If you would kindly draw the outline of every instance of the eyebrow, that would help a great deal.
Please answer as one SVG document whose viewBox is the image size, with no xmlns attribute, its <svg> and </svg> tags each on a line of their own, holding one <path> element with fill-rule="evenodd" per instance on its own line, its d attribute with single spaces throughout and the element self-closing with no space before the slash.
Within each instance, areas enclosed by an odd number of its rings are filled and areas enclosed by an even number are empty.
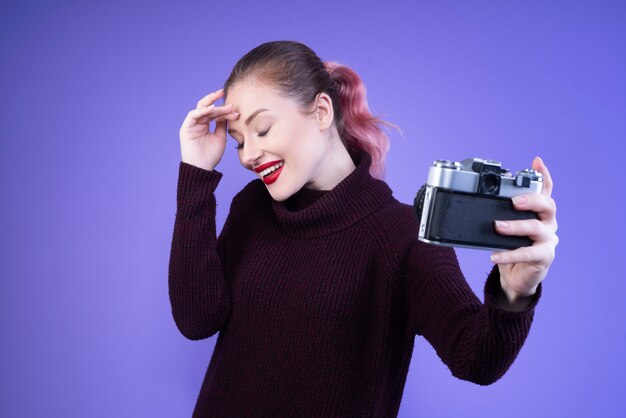
<svg viewBox="0 0 626 418">
<path fill-rule="evenodd" d="M 245 120 L 245 124 L 248 125 L 249 125 L 254 118 L 260 113 L 264 111 L 268 111 L 270 109 L 261 108 L 259 109 L 258 109 L 254 112 Z M 237 132 L 237 131 L 233 129 L 230 129 L 229 128 L 228 133 L 232 135 L 233 132 Z"/>
</svg>

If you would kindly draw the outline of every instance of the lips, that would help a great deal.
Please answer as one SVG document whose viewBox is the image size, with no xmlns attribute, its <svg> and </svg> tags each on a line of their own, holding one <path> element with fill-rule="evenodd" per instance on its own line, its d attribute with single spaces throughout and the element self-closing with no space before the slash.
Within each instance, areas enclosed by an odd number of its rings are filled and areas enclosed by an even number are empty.
<svg viewBox="0 0 626 418">
<path fill-rule="evenodd" d="M 271 173 L 267 175 L 262 178 L 263 182 L 267 185 L 269 185 L 275 182 L 278 178 L 283 169 L 284 165 L 281 165 L 280 167 Z"/>
<path fill-rule="evenodd" d="M 277 164 L 283 160 L 275 160 L 277 161 L 272 161 L 264 164 L 254 169 L 255 171 L 255 172 L 259 173 L 267 168 Z"/>
</svg>

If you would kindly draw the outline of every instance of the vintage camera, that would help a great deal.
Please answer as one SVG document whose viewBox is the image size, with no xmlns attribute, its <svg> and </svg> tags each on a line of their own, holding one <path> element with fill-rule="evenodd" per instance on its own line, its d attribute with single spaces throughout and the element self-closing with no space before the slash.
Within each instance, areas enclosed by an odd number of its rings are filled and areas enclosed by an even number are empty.
<svg viewBox="0 0 626 418">
<path fill-rule="evenodd" d="M 501 162 L 476 158 L 470 158 L 457 162 L 437 159 L 430 168 L 427 181 L 419 190 L 414 200 L 414 211 L 420 223 L 419 241 L 440 245 L 495 250 L 507 250 L 532 245 L 532 240 L 526 236 L 514 236 L 498 234 L 495 229 L 495 220 L 514 220 L 538 218 L 535 211 L 519 211 L 514 208 L 511 198 L 517 195 L 541 192 L 543 184 L 542 174 L 534 170 L 526 169 L 519 171 L 514 175 L 508 170 L 501 168 Z"/>
</svg>

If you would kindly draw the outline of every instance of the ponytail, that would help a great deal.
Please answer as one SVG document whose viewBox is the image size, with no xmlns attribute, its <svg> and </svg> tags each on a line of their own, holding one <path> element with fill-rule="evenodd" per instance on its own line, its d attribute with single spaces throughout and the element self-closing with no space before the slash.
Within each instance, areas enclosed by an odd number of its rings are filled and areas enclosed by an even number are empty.
<svg viewBox="0 0 626 418">
<path fill-rule="evenodd" d="M 337 118 L 337 127 L 339 135 L 348 149 L 357 149 L 365 151 L 371 156 L 372 161 L 370 172 L 373 177 L 383 179 L 385 172 L 385 158 L 390 146 L 390 139 L 383 130 L 381 125 L 391 126 L 401 131 L 398 126 L 385 121 L 373 115 L 368 106 L 365 86 L 358 74 L 349 67 L 335 62 L 331 61 L 323 63 L 331 78 L 335 82 L 339 105 L 339 109 L 335 111 Z"/>
</svg>

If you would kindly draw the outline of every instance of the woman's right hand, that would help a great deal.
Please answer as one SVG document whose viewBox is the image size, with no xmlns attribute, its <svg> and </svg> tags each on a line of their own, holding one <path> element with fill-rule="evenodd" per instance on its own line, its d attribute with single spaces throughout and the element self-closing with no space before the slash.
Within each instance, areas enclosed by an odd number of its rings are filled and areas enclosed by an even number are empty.
<svg viewBox="0 0 626 418">
<path fill-rule="evenodd" d="M 223 156 L 226 143 L 226 130 L 227 120 L 236 120 L 240 114 L 232 111 L 232 105 L 226 106 L 214 106 L 214 102 L 223 96 L 223 90 L 221 89 L 207 95 L 198 101 L 196 109 L 191 110 L 184 120 L 179 132 L 182 158 L 183 162 L 211 171 L 217 166 Z M 213 133 L 209 132 L 211 120 L 215 120 L 216 125 Z"/>
</svg>

